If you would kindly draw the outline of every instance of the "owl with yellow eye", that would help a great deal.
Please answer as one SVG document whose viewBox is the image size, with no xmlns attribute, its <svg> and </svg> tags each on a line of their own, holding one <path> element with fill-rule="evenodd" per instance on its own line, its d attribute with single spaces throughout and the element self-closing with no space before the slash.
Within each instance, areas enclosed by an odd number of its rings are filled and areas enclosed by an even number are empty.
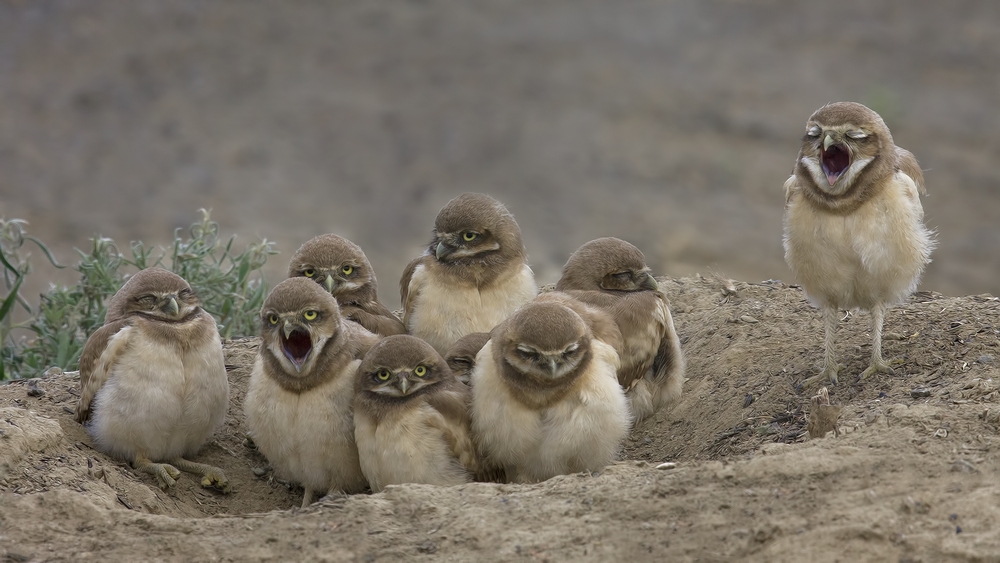
<svg viewBox="0 0 1000 563">
<path fill-rule="evenodd" d="M 343 318 L 357 323 L 373 333 L 383 336 L 406 333 L 402 320 L 395 317 L 389 309 L 379 302 L 377 295 L 377 281 L 372 267 L 362 249 L 348 239 L 332 234 L 325 234 L 313 238 L 302 245 L 292 257 L 288 270 L 288 277 L 306 277 L 316 282 L 337 299 Z"/>
<path fill-rule="evenodd" d="M 407 334 L 384 338 L 366 354 L 357 372 L 355 380 L 354 415 L 355 440 L 357 444 L 361 469 L 374 493 L 391 484 L 416 483 L 443 485 L 455 485 L 468 482 L 476 473 L 479 467 L 470 431 L 469 405 L 471 400 L 471 389 L 458 380 L 440 355 L 426 342 Z"/>
<path fill-rule="evenodd" d="M 308 506 L 316 493 L 356 493 L 364 490 L 366 481 L 360 467 L 355 443 L 351 405 L 354 394 L 354 376 L 361 358 L 380 338 L 354 323 L 346 322 L 341 318 L 336 300 L 319 285 L 303 277 L 287 279 L 276 286 L 263 304 L 261 342 L 243 406 L 249 435 L 271 463 L 277 475 L 301 484 L 305 490 L 302 506 Z"/>
</svg>

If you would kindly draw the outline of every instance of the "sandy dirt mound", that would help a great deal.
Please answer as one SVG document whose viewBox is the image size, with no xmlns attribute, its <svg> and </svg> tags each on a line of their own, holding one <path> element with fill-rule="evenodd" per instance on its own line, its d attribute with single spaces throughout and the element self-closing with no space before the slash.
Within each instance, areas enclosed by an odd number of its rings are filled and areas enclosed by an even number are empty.
<svg viewBox="0 0 1000 563">
<path fill-rule="evenodd" d="M 186 474 L 170 492 L 159 491 L 153 479 L 95 451 L 87 434 L 71 419 L 79 382 L 66 374 L 0 386 L 0 556 L 10 561 L 155 558 L 175 561 L 316 560 L 590 560 L 758 560 L 1000 561 L 1000 436 L 999 301 L 988 295 L 960 298 L 923 293 L 889 312 L 886 329 L 900 338 L 884 342 L 885 357 L 896 359 L 896 375 L 856 381 L 871 352 L 867 314 L 851 314 L 841 323 L 837 347 L 843 368 L 840 386 L 831 389 L 832 401 L 843 405 L 839 436 L 808 440 L 809 393 L 796 390 L 796 384 L 817 371 L 822 354 L 822 323 L 799 289 L 774 282 L 752 284 L 701 278 L 664 279 L 688 361 L 688 379 L 681 404 L 633 429 L 620 462 L 597 474 L 564 475 L 536 485 L 473 484 L 449 488 L 418 485 L 394 486 L 379 494 L 324 499 L 306 510 L 296 509 L 302 491 L 277 481 L 264 471 L 266 460 L 245 445 L 241 405 L 257 343 L 254 338 L 226 343 L 233 399 L 225 427 L 203 448 L 198 460 L 223 467 L 236 489 L 228 497 L 202 488 Z"/>
</svg>

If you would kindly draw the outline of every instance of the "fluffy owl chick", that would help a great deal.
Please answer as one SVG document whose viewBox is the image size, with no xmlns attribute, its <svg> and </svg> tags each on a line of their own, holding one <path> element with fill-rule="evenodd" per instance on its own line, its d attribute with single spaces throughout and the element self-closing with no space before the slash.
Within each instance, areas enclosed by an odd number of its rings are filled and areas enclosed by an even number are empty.
<svg viewBox="0 0 1000 563">
<path fill-rule="evenodd" d="M 213 317 L 202 309 L 189 284 L 179 276 L 165 270 L 153 268 L 140 271 L 131 277 L 109 302 L 108 321 L 88 338 L 80 359 L 81 394 L 76 413 L 76 420 L 85 424 L 98 449 L 110 455 L 130 461 L 136 469 L 154 475 L 163 489 L 173 486 L 181 470 L 202 475 L 201 485 L 229 492 L 231 485 L 221 469 L 188 460 L 223 422 L 228 406 L 229 389 L 220 337 Z"/>
<path fill-rule="evenodd" d="M 893 373 L 881 352 L 883 322 L 887 307 L 900 301 L 914 291 L 935 243 L 931 232 L 923 225 L 923 212 L 918 193 L 923 191 L 923 175 L 912 153 L 894 145 L 890 132 L 878 114 L 859 103 L 841 102 L 823 106 L 810 117 L 792 176 L 785 182 L 784 257 L 811 301 L 822 309 L 825 323 L 825 353 L 822 373 L 803 382 L 808 386 L 827 379 L 836 385 L 839 367 L 834 354 L 834 339 L 839 309 L 859 308 L 871 311 L 873 340 L 871 365 L 861 375 L 862 379 L 876 372 Z"/>
<path fill-rule="evenodd" d="M 472 332 L 487 332 L 537 294 L 532 271 L 526 262 L 526 255 L 519 228 L 513 217 L 501 203 L 487 195 L 467 193 L 453 199 L 437 214 L 433 239 L 424 255 L 412 261 L 405 270 L 400 282 L 401 299 L 404 309 L 404 324 L 411 334 L 427 341 L 442 355 L 461 337 Z"/>
<path fill-rule="evenodd" d="M 324 234 L 309 240 L 298 249 L 291 259 L 288 270 L 288 277 L 306 277 L 318 283 L 337 299 L 343 318 L 356 322 L 371 332 L 383 336 L 406 333 L 405 325 L 377 299 L 377 281 L 372 267 L 362 249 L 353 242 L 334 234 Z"/>
<path fill-rule="evenodd" d="M 651 415 L 664 406 L 678 400 L 682 392 L 685 363 L 666 296 L 660 292 L 641 251 L 633 245 L 621 239 L 606 237 L 587 242 L 572 254 L 565 265 L 556 289 L 605 311 L 614 318 L 622 335 L 621 366 L 618 371 L 618 380 L 624 389 L 637 422 Z"/>
<path fill-rule="evenodd" d="M 357 372 L 354 403 L 355 437 L 359 452 L 361 468 L 374 493 L 391 484 L 416 483 L 443 485 L 456 485 L 468 482 L 478 469 L 476 451 L 471 438 L 469 412 L 472 391 L 454 376 L 440 355 L 426 342 L 408 335 L 399 335 L 386 338 L 372 348 L 365 356 Z"/>
<path fill-rule="evenodd" d="M 599 470 L 614 459 L 631 423 L 627 401 L 617 379 L 619 359 L 615 347 L 594 337 L 589 319 L 547 294 L 521 308 L 494 330 L 491 338 L 478 354 L 472 376 L 472 401 L 473 431 L 486 463 L 503 467 L 508 479 L 518 482 L 538 482 L 560 474 Z"/>
<path fill-rule="evenodd" d="M 342 321 L 336 300 L 319 285 L 303 277 L 294 277 L 277 284 L 264 302 L 261 313 L 261 343 L 251 376 L 244 404 L 244 411 L 248 432 L 260 451 L 268 458 L 278 475 L 301 484 L 305 490 L 302 506 L 309 506 L 315 493 L 355 493 L 364 491 L 367 482 L 361 470 L 355 441 L 351 406 L 354 394 L 354 376 L 362 356 L 380 339 L 357 324 Z"/>
<path fill-rule="evenodd" d="M 444 356 L 445 361 L 457 378 L 465 384 L 470 384 L 470 377 L 475 364 L 476 356 L 490 338 L 490 332 L 475 332 L 462 337 L 449 348 Z"/>
</svg>

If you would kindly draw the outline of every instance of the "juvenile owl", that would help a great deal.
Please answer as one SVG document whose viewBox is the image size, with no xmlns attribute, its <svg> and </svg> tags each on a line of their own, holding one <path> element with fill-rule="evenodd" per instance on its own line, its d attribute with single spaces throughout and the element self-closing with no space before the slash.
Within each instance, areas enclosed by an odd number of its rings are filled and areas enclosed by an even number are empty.
<svg viewBox="0 0 1000 563">
<path fill-rule="evenodd" d="M 642 252 L 635 246 L 621 239 L 606 237 L 587 242 L 572 254 L 565 265 L 556 289 L 603 310 L 613 317 L 622 334 L 621 365 L 618 371 L 618 380 L 624 389 L 637 422 L 650 416 L 662 407 L 679 400 L 684 378 L 684 360 L 666 296 L 662 293 L 645 262 Z"/>
<path fill-rule="evenodd" d="M 261 312 L 261 343 L 251 376 L 244 404 L 244 412 L 249 433 L 259 451 L 267 457 L 278 475 L 301 484 L 304 488 L 303 508 L 311 503 L 315 493 L 355 493 L 364 491 L 367 482 L 361 470 L 354 435 L 352 404 L 354 396 L 354 376 L 362 357 L 380 339 L 359 325 L 342 320 L 336 300 L 319 285 L 303 277 L 292 277 L 276 285 L 264 303 Z"/>
<path fill-rule="evenodd" d="M 538 482 L 560 474 L 599 470 L 614 459 L 632 423 L 627 401 L 616 375 L 620 360 L 614 346 L 595 337 L 592 328 L 596 323 L 614 332 L 613 322 L 602 313 L 577 302 L 578 312 L 560 300 L 572 299 L 563 295 L 546 294 L 521 308 L 494 330 L 490 339 L 478 354 L 472 376 L 473 404 L 473 430 L 486 463 L 502 467 L 508 479 L 517 482 Z"/>
<path fill-rule="evenodd" d="M 827 381 L 837 384 L 839 367 L 835 359 L 834 338 L 840 309 L 863 309 L 871 311 L 873 340 L 871 364 L 860 376 L 894 372 L 881 353 L 882 328 L 887 307 L 901 301 L 914 291 L 936 243 L 931 232 L 925 227 L 918 193 L 924 193 L 924 177 L 912 153 L 895 146 L 889 130 L 878 114 L 859 103 L 842 102 L 825 105 L 809 118 L 793 174 L 785 183 L 784 245 L 786 261 L 811 301 L 823 311 L 825 326 L 825 352 L 822 373 L 803 382 L 805 386 Z"/>
<path fill-rule="evenodd" d="M 501 203 L 487 195 L 467 193 L 452 199 L 437 215 L 433 238 L 426 252 L 407 266 L 400 281 L 401 300 L 404 308 L 404 324 L 410 333 L 428 342 L 442 355 L 461 337 L 474 332 L 488 332 L 521 305 L 531 300 L 537 293 L 532 271 L 528 266 L 519 228 L 513 217 Z"/>
<path fill-rule="evenodd" d="M 408 335 L 399 335 L 386 338 L 377 344 L 366 354 L 357 372 L 354 405 L 355 437 L 359 452 L 361 468 L 374 493 L 391 484 L 416 483 L 443 485 L 456 485 L 470 481 L 478 470 L 477 454 L 471 438 L 469 412 L 471 389 L 456 378 L 441 357 L 430 345 L 419 339 Z"/>
<path fill-rule="evenodd" d="M 173 487 L 182 470 L 202 476 L 201 485 L 229 492 L 231 485 L 221 469 L 188 460 L 222 424 L 227 410 L 229 389 L 220 337 L 213 317 L 202 309 L 190 285 L 181 277 L 166 270 L 151 268 L 135 273 L 109 301 L 106 323 L 90 336 L 83 349 L 80 361 L 81 392 L 75 419 L 85 424 L 98 449 L 112 456 L 129 460 L 137 470 L 154 475 L 162 488 Z"/>
<path fill-rule="evenodd" d="M 490 338 L 490 334 L 486 332 L 475 332 L 462 337 L 451 346 L 444 356 L 445 361 L 459 380 L 466 384 L 470 384 L 470 377 L 475 364 L 476 355 Z"/>
<path fill-rule="evenodd" d="M 351 241 L 334 234 L 324 234 L 309 240 L 298 249 L 291 259 L 288 270 L 288 277 L 306 277 L 318 283 L 337 299 L 343 318 L 356 322 L 371 332 L 383 336 L 406 333 L 406 329 L 398 318 L 377 299 L 377 281 L 372 267 L 362 249 Z"/>
</svg>

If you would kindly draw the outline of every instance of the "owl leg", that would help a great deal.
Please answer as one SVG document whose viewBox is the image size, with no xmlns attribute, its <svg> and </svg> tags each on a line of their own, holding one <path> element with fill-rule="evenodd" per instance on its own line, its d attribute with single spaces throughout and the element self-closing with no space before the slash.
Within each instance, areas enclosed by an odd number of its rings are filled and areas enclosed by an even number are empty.
<svg viewBox="0 0 1000 563">
<path fill-rule="evenodd" d="M 211 487 L 228 494 L 231 490 L 231 486 L 223 471 L 219 468 L 194 462 L 182 458 L 178 458 L 171 461 L 171 464 L 182 471 L 197 474 L 202 476 L 201 485 L 207 488 Z"/>
<path fill-rule="evenodd" d="M 301 508 L 303 509 L 308 507 L 313 502 L 315 494 L 312 488 L 304 487 L 304 494 L 302 503 Z"/>
<path fill-rule="evenodd" d="M 807 379 L 802 382 L 802 387 L 808 387 L 823 383 L 827 380 L 833 385 L 837 385 L 838 381 L 838 374 L 840 367 L 836 362 L 835 347 L 835 335 L 838 322 L 838 310 L 834 307 L 824 307 L 823 314 L 825 329 L 825 335 L 824 344 L 825 348 L 823 369 L 819 375 Z"/>
<path fill-rule="evenodd" d="M 154 463 L 143 455 L 137 455 L 132 465 L 136 470 L 153 475 L 157 478 L 160 488 L 165 490 L 173 486 L 180 475 L 180 471 L 170 464 L 158 463 Z"/>
<path fill-rule="evenodd" d="M 883 359 L 881 347 L 882 341 L 882 335 L 885 313 L 887 308 L 885 304 L 878 304 L 871 309 L 873 338 L 872 357 L 871 365 L 867 369 L 863 371 L 860 377 L 863 379 L 873 374 L 877 373 L 894 374 L 894 371 L 889 364 Z"/>
</svg>

